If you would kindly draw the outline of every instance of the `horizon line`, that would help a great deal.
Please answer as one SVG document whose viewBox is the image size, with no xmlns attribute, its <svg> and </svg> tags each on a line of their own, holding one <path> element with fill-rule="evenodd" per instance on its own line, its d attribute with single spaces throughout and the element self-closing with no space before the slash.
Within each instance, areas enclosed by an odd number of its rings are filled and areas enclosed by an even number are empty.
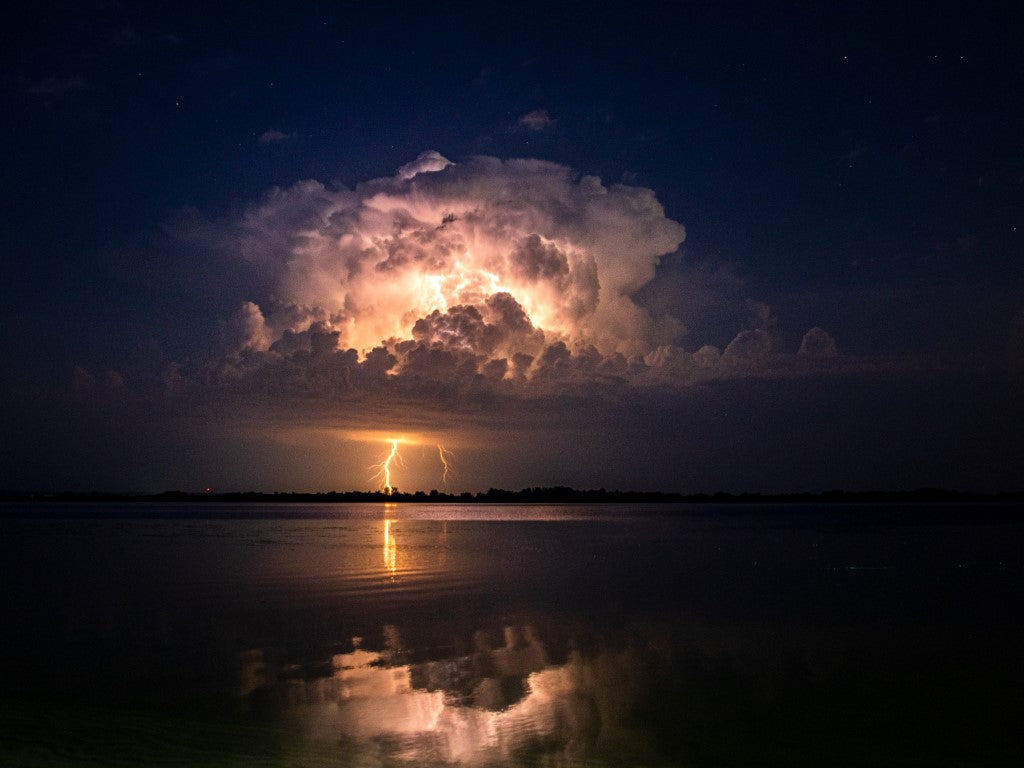
<svg viewBox="0 0 1024 768">
<path fill-rule="evenodd" d="M 675 491 L 580 489 L 559 485 L 526 487 L 518 490 L 494 488 L 476 492 L 452 492 L 435 489 L 406 492 L 401 490 L 295 491 L 215 491 L 209 487 L 199 491 L 170 490 L 157 492 L 65 491 L 0 491 L 0 501 L 136 501 L 140 502 L 183 501 L 267 501 L 418 503 L 454 502 L 459 503 L 598 503 L 632 502 L 701 503 L 759 501 L 766 502 L 871 501 L 1024 501 L 1024 490 L 985 492 L 929 487 L 894 490 L 879 489 L 852 491 L 847 490 L 762 492 L 754 491 L 679 492 Z"/>
</svg>

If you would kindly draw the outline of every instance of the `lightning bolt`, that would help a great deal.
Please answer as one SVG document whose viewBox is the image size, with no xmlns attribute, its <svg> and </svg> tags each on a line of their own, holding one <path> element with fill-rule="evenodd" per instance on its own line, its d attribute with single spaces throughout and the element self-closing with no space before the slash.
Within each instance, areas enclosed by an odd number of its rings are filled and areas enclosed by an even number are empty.
<svg viewBox="0 0 1024 768">
<path fill-rule="evenodd" d="M 384 460 L 378 464 L 371 466 L 371 469 L 377 470 L 372 479 L 379 479 L 385 494 L 390 495 L 394 487 L 391 482 L 391 465 L 393 461 L 399 466 L 405 466 L 404 461 L 398 451 L 399 439 L 391 439 L 391 451 Z"/>
<path fill-rule="evenodd" d="M 449 474 L 451 469 L 450 464 L 452 457 L 451 451 L 446 449 L 440 444 L 437 445 L 439 458 L 443 467 L 442 476 L 442 485 L 447 488 Z"/>
</svg>

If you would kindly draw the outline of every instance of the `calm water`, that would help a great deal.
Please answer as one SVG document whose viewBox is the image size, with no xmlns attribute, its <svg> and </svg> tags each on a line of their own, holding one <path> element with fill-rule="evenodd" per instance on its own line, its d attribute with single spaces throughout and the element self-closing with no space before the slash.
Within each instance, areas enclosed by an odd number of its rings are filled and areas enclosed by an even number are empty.
<svg viewBox="0 0 1024 768">
<path fill-rule="evenodd" d="M 0 609 L 0 761 L 1 765 L 376 766 L 430 765 L 937 766 L 1019 765 L 1024 757 L 1024 624 L 1019 605 L 1024 582 L 1024 510 L 986 507 L 380 506 L 83 505 L 56 507 L 0 507 Z"/>
</svg>

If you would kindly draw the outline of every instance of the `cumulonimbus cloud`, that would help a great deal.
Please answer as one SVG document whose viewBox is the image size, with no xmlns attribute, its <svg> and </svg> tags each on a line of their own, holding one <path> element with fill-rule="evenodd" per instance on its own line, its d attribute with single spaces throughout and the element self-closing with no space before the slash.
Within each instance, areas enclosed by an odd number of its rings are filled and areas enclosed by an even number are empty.
<svg viewBox="0 0 1024 768">
<path fill-rule="evenodd" d="M 215 240 L 259 275 L 263 288 L 225 320 L 222 354 L 205 369 L 206 381 L 276 391 L 311 390 L 320 395 L 388 386 L 414 394 L 475 390 L 539 392 L 574 383 L 678 384 L 715 376 L 749 375 L 769 367 L 773 343 L 765 330 L 743 330 L 723 352 L 705 343 L 691 354 L 678 345 L 686 327 L 670 313 L 653 314 L 636 297 L 655 278 L 661 258 L 677 251 L 686 234 L 682 225 L 667 217 L 653 190 L 576 175 L 568 167 L 544 161 L 473 157 L 457 164 L 429 150 L 388 177 L 371 180 L 346 190 L 307 180 L 269 193 L 240 217 L 219 227 Z M 803 361 L 834 356 L 834 343 L 818 328 L 802 349 Z"/>
</svg>

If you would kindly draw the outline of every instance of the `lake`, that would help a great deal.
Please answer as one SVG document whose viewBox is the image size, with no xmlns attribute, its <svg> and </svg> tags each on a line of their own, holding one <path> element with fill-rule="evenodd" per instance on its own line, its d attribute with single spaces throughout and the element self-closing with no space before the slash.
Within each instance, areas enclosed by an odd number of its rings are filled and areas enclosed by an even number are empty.
<svg viewBox="0 0 1024 768">
<path fill-rule="evenodd" d="M 0 506 L 0 573 L 3 592 L 0 655 L 0 764 L 7 766 L 624 766 L 1016 766 L 1024 755 L 1024 617 L 1024 519 L 1019 508 L 990 505 L 269 505 L 110 503 Z"/>
</svg>

